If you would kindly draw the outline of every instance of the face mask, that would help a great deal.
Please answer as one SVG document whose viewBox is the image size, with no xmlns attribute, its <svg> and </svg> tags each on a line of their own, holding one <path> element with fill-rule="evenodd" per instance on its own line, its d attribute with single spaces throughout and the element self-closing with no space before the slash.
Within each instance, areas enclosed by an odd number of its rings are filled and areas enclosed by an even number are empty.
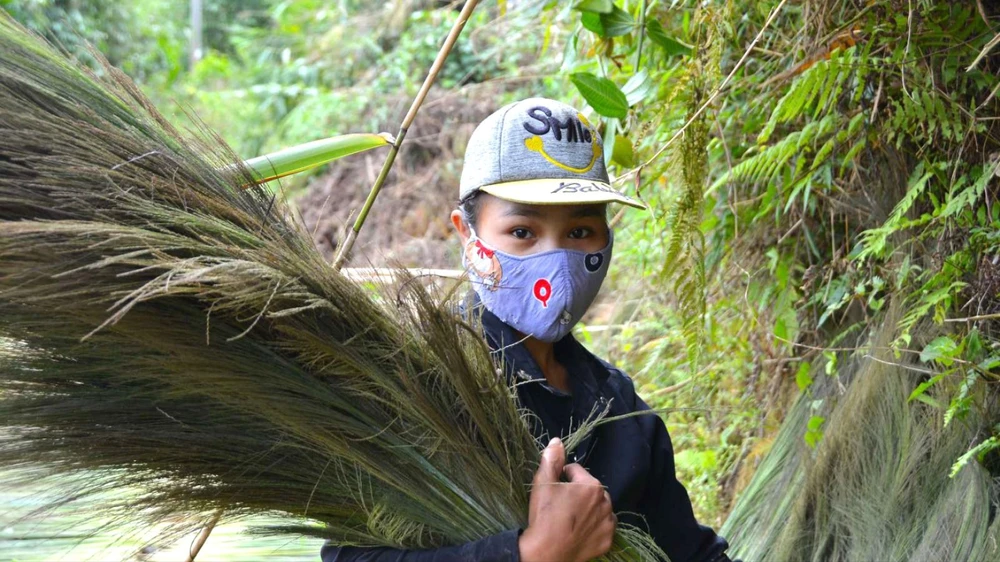
<svg viewBox="0 0 1000 562">
<path fill-rule="evenodd" d="M 502 321 L 520 332 L 550 343 L 562 339 L 581 318 L 595 298 L 606 275 L 612 252 L 613 236 L 609 230 L 609 241 L 606 247 L 596 252 L 590 253 L 577 250 L 560 249 L 524 256 L 517 256 L 499 251 L 486 245 L 473 230 L 463 256 L 463 264 L 469 272 L 474 288 L 485 307 Z"/>
</svg>

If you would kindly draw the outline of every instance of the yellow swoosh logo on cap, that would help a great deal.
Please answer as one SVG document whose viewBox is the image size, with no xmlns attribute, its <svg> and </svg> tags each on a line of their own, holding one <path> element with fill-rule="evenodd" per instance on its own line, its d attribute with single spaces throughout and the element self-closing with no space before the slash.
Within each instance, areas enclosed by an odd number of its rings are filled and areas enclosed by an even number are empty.
<svg viewBox="0 0 1000 562">
<path fill-rule="evenodd" d="M 586 173 L 592 169 L 601 153 L 601 149 L 596 141 L 597 137 L 597 132 L 582 114 L 577 114 L 582 123 L 590 129 L 592 137 L 592 156 L 590 162 L 584 167 L 578 168 L 567 165 L 560 162 L 548 155 L 545 149 L 543 139 L 537 135 L 532 136 L 525 140 L 525 145 L 529 150 L 537 152 L 546 160 L 550 163 L 564 170 L 574 173 Z"/>
</svg>

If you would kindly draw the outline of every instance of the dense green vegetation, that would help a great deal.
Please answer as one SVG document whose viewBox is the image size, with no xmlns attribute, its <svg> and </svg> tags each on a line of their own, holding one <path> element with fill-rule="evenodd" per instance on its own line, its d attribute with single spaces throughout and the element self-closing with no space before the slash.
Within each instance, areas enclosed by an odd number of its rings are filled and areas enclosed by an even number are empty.
<svg viewBox="0 0 1000 562">
<path fill-rule="evenodd" d="M 543 95 L 590 107 L 605 139 L 607 156 L 621 183 L 652 206 L 650 214 L 627 212 L 620 218 L 614 268 L 602 305 L 579 331 L 580 337 L 631 373 L 650 404 L 678 410 L 665 415 L 677 450 L 678 469 L 702 520 L 721 525 L 769 450 L 819 452 L 838 405 L 865 355 L 908 366 L 902 381 L 910 410 L 936 438 L 960 424 L 965 442 L 934 468 L 957 476 L 966 464 L 1000 479 L 1000 427 L 996 388 L 999 357 L 996 335 L 1000 209 L 996 205 L 999 60 L 993 51 L 1000 15 L 983 3 L 922 0 L 709 2 L 639 0 L 555 2 L 483 2 L 445 68 L 436 94 L 453 103 L 494 107 L 526 95 Z M 129 74 L 177 122 L 193 114 L 245 157 L 340 132 L 375 132 L 399 119 L 392 100 L 411 98 L 458 11 L 452 3 L 410 0 L 382 3 L 350 1 L 205 0 L 205 57 L 191 66 L 188 61 L 188 15 L 185 3 L 149 0 L 118 4 L 83 0 L 0 0 L 14 16 L 89 62 L 83 38 Z M 452 150 L 430 153 L 444 202 L 456 194 L 462 132 L 446 131 Z M 895 304 L 900 327 L 888 337 L 870 337 Z M 306 195 L 324 183 L 321 174 L 287 184 Z M 455 254 L 441 254 L 437 266 L 457 265 Z M 425 235 L 443 237 L 428 220 Z"/>
</svg>

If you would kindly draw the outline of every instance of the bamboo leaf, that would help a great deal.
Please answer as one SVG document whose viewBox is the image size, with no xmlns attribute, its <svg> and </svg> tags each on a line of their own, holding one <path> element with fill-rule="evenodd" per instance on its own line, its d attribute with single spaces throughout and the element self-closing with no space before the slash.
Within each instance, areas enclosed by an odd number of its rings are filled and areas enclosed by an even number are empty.
<svg viewBox="0 0 1000 562">
<path fill-rule="evenodd" d="M 258 184 L 304 171 L 330 162 L 343 157 L 391 144 L 393 139 L 387 134 L 346 134 L 315 141 L 288 148 L 269 154 L 247 160 L 243 163 L 252 170 L 258 178 Z"/>
<path fill-rule="evenodd" d="M 624 118 L 627 114 L 629 105 L 626 96 L 611 80 L 588 73 L 573 73 L 570 78 L 588 104 L 599 114 L 607 117 Z"/>
</svg>

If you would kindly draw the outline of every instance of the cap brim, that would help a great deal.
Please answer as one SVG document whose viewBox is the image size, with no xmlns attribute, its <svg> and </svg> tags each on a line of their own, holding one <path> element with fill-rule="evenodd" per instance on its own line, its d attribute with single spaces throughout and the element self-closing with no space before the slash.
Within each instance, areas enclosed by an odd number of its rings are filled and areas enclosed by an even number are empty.
<svg viewBox="0 0 1000 562">
<path fill-rule="evenodd" d="M 502 199 L 519 203 L 542 205 L 567 205 L 617 202 L 641 209 L 646 209 L 646 205 L 617 191 L 607 183 L 589 180 L 583 181 L 564 179 L 536 179 L 507 182 L 482 186 L 480 190 Z"/>
</svg>

